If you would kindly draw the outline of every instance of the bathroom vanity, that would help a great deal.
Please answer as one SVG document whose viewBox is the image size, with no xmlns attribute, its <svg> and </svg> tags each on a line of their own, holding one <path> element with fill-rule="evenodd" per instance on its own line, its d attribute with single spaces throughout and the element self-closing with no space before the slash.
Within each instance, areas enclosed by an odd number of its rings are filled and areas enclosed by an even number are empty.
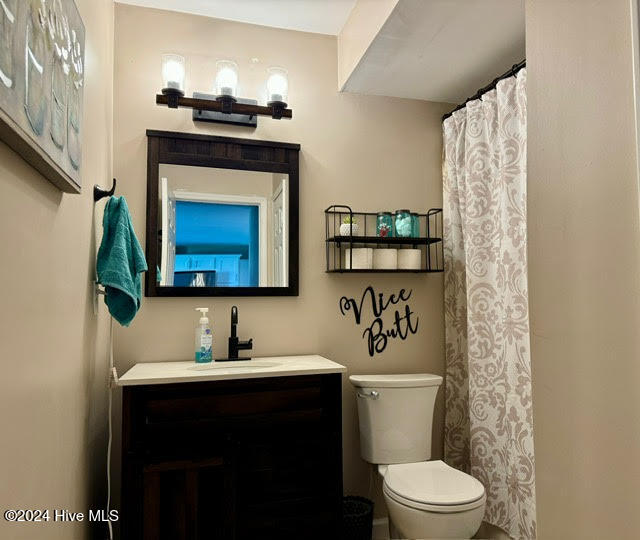
<svg viewBox="0 0 640 540">
<path fill-rule="evenodd" d="M 122 468 L 122 538 L 168 540 L 233 539 L 340 538 L 342 486 L 341 375 L 345 367 L 319 356 L 299 356 L 256 359 L 244 362 L 199 364 L 192 362 L 169 362 L 137 364 L 118 380 L 123 389 Z"/>
</svg>

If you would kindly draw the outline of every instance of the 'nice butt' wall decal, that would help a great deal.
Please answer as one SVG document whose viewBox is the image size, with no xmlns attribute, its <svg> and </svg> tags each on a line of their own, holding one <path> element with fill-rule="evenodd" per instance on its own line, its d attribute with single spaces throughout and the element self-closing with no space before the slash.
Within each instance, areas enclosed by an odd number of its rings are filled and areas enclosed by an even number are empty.
<svg viewBox="0 0 640 540">
<path fill-rule="evenodd" d="M 385 300 L 383 293 L 376 294 L 372 286 L 368 286 L 363 293 L 358 304 L 355 299 L 344 296 L 340 299 L 339 304 L 342 315 L 346 316 L 348 311 L 352 311 L 356 324 L 360 325 L 363 319 L 363 312 L 366 305 L 371 308 L 373 319 L 371 323 L 363 332 L 362 336 L 367 342 L 368 352 L 371 357 L 384 351 L 390 339 L 406 340 L 409 335 L 417 333 L 419 320 L 411 310 L 408 301 L 412 294 L 412 289 L 407 292 L 403 288 L 397 294 L 392 294 Z M 386 310 L 395 307 L 395 312 L 390 327 L 386 327 L 382 317 Z"/>
</svg>

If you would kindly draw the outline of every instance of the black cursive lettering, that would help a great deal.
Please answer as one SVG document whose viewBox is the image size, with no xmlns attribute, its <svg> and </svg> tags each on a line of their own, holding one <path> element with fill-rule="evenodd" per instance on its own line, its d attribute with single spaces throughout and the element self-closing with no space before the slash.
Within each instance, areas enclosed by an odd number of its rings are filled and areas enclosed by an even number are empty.
<svg viewBox="0 0 640 540">
<path fill-rule="evenodd" d="M 402 302 L 406 302 L 412 297 L 412 290 L 401 289 L 397 294 L 392 294 L 385 300 L 383 292 L 377 295 L 372 286 L 368 286 L 362 294 L 359 303 L 355 299 L 342 296 L 339 302 L 340 311 L 344 317 L 348 311 L 353 311 L 354 319 L 357 325 L 361 324 L 364 306 L 367 299 L 371 302 L 371 310 L 375 320 L 363 331 L 362 336 L 367 342 L 367 348 L 370 356 L 382 353 L 385 349 L 390 338 L 395 339 L 406 340 L 409 335 L 418 333 L 419 317 L 411 318 L 415 314 L 407 303 L 404 307 L 404 314 L 397 308 L 394 314 L 393 323 L 389 329 L 385 328 L 382 315 L 390 306 L 394 306 Z"/>
</svg>

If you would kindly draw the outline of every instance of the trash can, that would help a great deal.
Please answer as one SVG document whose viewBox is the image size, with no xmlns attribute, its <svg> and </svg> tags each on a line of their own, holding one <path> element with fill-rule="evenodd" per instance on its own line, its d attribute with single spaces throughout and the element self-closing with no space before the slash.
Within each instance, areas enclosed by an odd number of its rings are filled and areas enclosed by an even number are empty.
<svg viewBox="0 0 640 540">
<path fill-rule="evenodd" d="M 371 540 L 372 536 L 373 514 L 374 505 L 372 501 L 366 498 L 357 496 L 347 496 L 343 498 L 343 540 Z"/>
</svg>

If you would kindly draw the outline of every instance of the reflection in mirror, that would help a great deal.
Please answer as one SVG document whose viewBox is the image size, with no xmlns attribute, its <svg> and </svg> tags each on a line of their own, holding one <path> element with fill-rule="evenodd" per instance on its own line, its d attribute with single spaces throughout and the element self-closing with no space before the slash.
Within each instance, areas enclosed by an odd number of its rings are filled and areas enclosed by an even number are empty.
<svg viewBox="0 0 640 540">
<path fill-rule="evenodd" d="M 229 169 L 159 164 L 158 236 L 160 263 L 157 279 L 160 287 L 288 287 L 288 239 L 288 174 Z"/>
</svg>

